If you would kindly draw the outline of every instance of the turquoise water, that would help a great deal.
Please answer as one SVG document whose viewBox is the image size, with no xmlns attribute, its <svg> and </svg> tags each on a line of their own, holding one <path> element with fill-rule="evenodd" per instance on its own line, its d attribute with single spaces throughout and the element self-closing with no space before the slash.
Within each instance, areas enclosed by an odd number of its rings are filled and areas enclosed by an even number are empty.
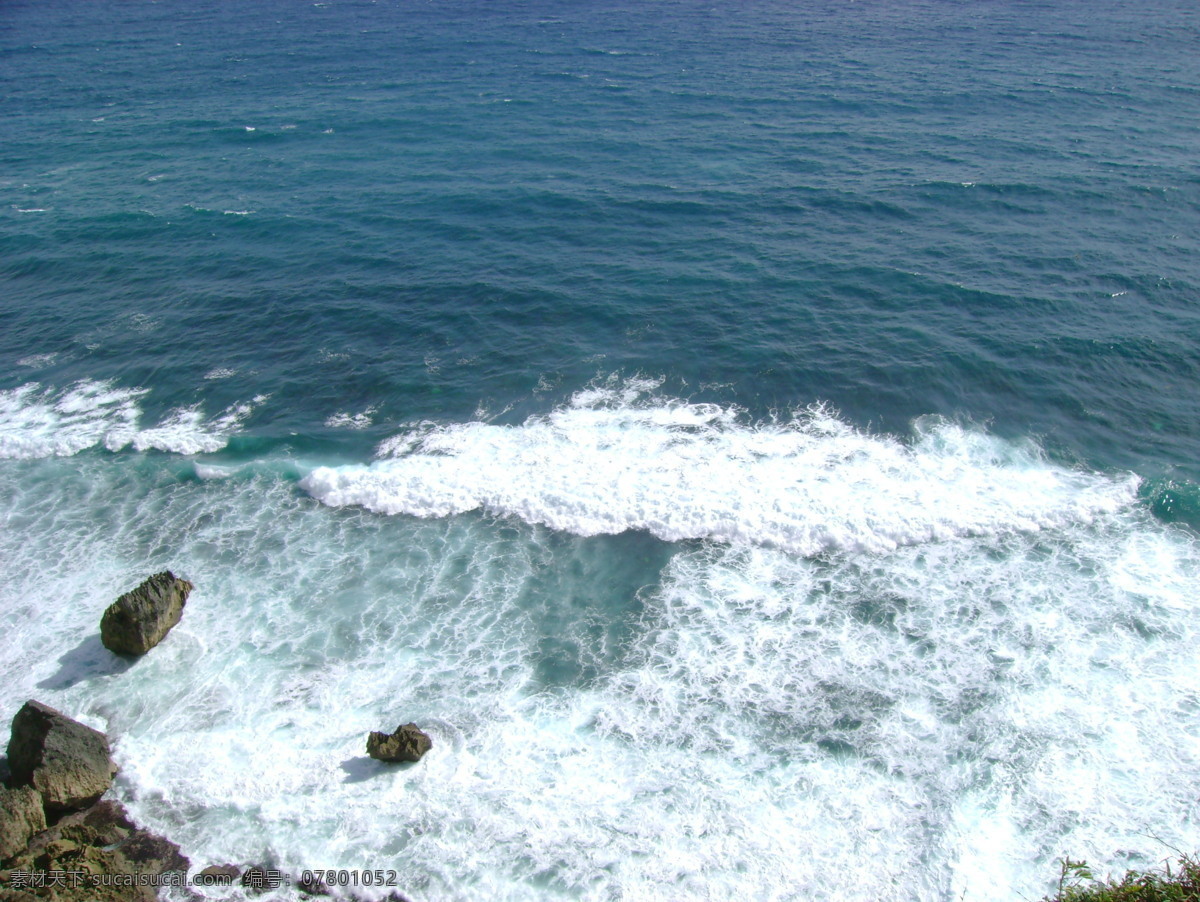
<svg viewBox="0 0 1200 902">
<path fill-rule="evenodd" d="M 1064 853 L 1116 872 L 1197 847 L 1200 683 L 1194 615 L 1200 580 L 1198 229 L 1200 185 L 1195 163 L 1200 15 L 1189 5 L 991 3 L 631 5 L 346 2 L 209 6 L 13 3 L 1 9 L 0 293 L 0 705 L 6 717 L 33 696 L 109 731 L 122 769 L 115 791 L 142 821 L 178 841 L 193 862 L 392 869 L 412 899 L 1015 899 L 1049 892 Z M 126 666 L 98 645 L 97 618 L 114 596 L 168 566 L 197 584 L 183 621 L 151 656 Z M 415 720 L 435 738 L 419 765 L 390 771 L 364 757 L 365 732 Z"/>
</svg>

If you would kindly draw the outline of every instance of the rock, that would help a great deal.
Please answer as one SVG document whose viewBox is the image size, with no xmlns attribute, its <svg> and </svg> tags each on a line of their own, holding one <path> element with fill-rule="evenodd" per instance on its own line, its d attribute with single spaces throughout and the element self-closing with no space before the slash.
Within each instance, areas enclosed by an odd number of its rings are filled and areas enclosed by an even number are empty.
<svg viewBox="0 0 1200 902">
<path fill-rule="evenodd" d="M 414 724 L 410 723 L 399 727 L 390 735 L 380 732 L 372 732 L 367 739 L 367 751 L 369 756 L 379 760 L 391 762 L 407 761 L 412 762 L 418 761 L 432 746 L 431 738 Z"/>
<path fill-rule="evenodd" d="M 126 811 L 120 803 L 114 800 L 101 800 L 86 810 L 77 814 L 68 816 L 59 822 L 57 827 L 61 836 L 83 843 L 100 846 L 109 846 L 118 844 L 139 828 L 130 820 Z"/>
<path fill-rule="evenodd" d="M 46 813 L 50 816 L 84 807 L 97 801 L 110 787 L 116 767 L 110 756 L 107 738 L 102 733 L 75 721 L 51 708 L 33 700 L 27 702 L 13 719 L 7 753 L 14 786 L 31 786 L 41 794 Z"/>
<path fill-rule="evenodd" d="M 62 872 L 79 876 L 79 880 L 55 888 L 49 897 L 40 889 L 34 891 L 38 898 L 48 898 L 63 902 L 157 902 L 157 892 L 154 884 L 183 886 L 189 864 L 176 845 L 135 825 L 121 805 L 113 800 L 103 800 L 86 809 L 66 815 L 53 826 L 33 837 L 27 848 L 9 863 L 9 868 L 38 872 Z"/>
<path fill-rule="evenodd" d="M 323 880 L 319 879 L 311 872 L 305 872 L 301 876 L 297 885 L 302 896 L 309 897 L 317 896 L 320 897 L 327 897 L 333 895 L 327 884 Z"/>
<path fill-rule="evenodd" d="M 188 596 L 193 587 L 190 582 L 176 577 L 168 570 L 149 578 L 135 589 L 119 597 L 105 612 L 101 621 L 101 639 L 106 648 L 118 654 L 141 655 L 159 643 L 180 619 Z"/>
<path fill-rule="evenodd" d="M 0 864 L 0 902 L 157 902 L 159 886 L 179 887 L 184 897 L 200 902 L 200 897 L 182 890 L 190 864 L 177 845 L 136 826 L 120 804 L 111 800 L 94 801 L 110 786 L 114 770 L 105 736 L 36 701 L 29 701 L 14 717 L 8 751 L 13 786 L 0 789 Z M 46 813 L 60 817 L 47 828 Z M 75 811 L 90 800 L 94 803 Z M 22 874 L 20 886 L 14 879 Z"/>
<path fill-rule="evenodd" d="M 17 890 L 9 889 L 0 886 L 0 902 L 38 902 L 37 897 L 25 892 Z"/>
<path fill-rule="evenodd" d="M 219 866 L 214 865 L 204 868 L 195 875 L 195 882 L 202 886 L 231 886 L 241 875 L 241 871 L 237 866 L 228 863 Z"/>
<path fill-rule="evenodd" d="M 31 787 L 24 786 L 13 789 L 0 788 L 0 861 L 7 860 L 24 850 L 32 836 L 46 829 L 46 823 L 41 795 Z"/>
<path fill-rule="evenodd" d="M 118 845 L 117 849 L 132 868 L 135 873 L 161 874 L 169 872 L 187 872 L 191 863 L 181 852 L 178 846 L 163 837 L 137 827 L 126 841 Z"/>
</svg>

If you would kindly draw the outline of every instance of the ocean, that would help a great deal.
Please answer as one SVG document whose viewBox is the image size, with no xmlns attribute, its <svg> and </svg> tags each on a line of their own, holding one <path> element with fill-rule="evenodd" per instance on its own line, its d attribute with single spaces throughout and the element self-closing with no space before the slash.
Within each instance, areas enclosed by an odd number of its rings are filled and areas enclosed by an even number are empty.
<svg viewBox="0 0 1200 902">
<path fill-rule="evenodd" d="M 8 0 L 0 19 L 0 723 L 33 697 L 109 733 L 120 770 L 113 791 L 139 822 L 178 843 L 197 869 L 216 863 L 388 873 L 411 900 L 1018 900 L 1053 891 L 1064 855 L 1115 874 L 1200 848 L 1200 253 L 1200 9 L 1188 1 L 754 0 L 745 3 L 426 0 L 218 3 Z M 143 659 L 118 660 L 99 644 L 99 615 L 118 595 L 165 568 L 196 584 L 181 623 Z M 365 735 L 414 721 L 434 748 L 415 765 L 387 766 L 365 756 Z M 287 886 L 258 899 L 297 900 Z"/>
</svg>

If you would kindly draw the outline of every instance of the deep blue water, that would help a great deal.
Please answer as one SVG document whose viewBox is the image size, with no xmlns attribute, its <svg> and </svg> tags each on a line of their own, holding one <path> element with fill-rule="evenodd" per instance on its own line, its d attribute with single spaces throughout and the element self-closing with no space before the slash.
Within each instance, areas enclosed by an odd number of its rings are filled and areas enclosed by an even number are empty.
<svg viewBox="0 0 1200 902">
<path fill-rule="evenodd" d="M 526 2 L 124 3 L 67 1 L 0 6 L 0 600 L 3 715 L 32 695 L 110 730 L 123 768 L 116 791 L 141 818 L 179 841 L 194 861 L 397 869 L 413 898 L 1009 899 L 1048 892 L 1063 853 L 1115 870 L 1163 858 L 1162 842 L 1197 848 L 1200 683 L 1193 616 L 1200 586 L 1200 254 L 1200 12 L 1191 3 L 883 2 L 705 4 Z M 183 625 L 145 661 L 119 669 L 94 642 L 97 616 L 114 596 L 164 566 L 198 584 Z M 370 769 L 360 738 L 394 720 L 430 722 L 436 752 L 401 774 Z"/>
</svg>

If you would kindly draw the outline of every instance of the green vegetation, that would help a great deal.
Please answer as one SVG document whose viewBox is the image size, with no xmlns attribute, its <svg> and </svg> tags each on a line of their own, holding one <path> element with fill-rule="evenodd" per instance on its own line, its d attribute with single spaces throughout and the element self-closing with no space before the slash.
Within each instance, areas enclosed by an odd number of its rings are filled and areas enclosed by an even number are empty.
<svg viewBox="0 0 1200 902">
<path fill-rule="evenodd" d="M 1200 902 L 1200 861 L 1182 854 L 1176 862 L 1167 861 L 1162 871 L 1148 872 L 1128 871 L 1120 881 L 1098 881 L 1085 862 L 1067 858 L 1061 861 L 1061 871 L 1057 894 L 1045 897 L 1044 902 Z"/>
</svg>

